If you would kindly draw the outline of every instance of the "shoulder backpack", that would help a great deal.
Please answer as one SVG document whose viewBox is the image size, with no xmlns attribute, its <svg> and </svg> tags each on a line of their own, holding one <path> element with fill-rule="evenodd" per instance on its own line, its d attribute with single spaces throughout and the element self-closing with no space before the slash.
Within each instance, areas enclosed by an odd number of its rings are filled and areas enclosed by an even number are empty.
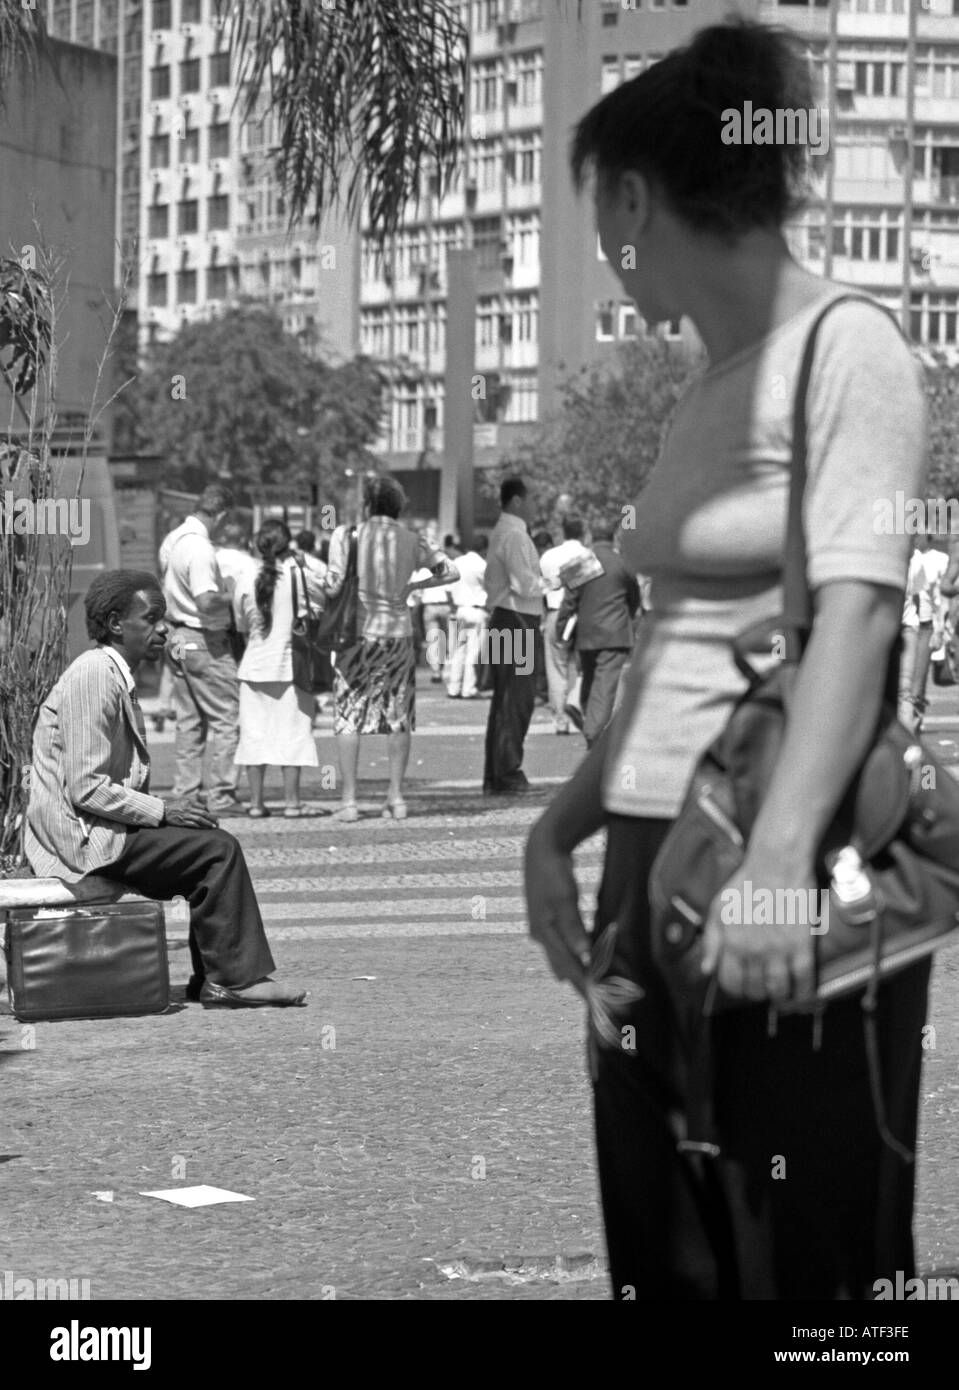
<svg viewBox="0 0 959 1390">
<path fill-rule="evenodd" d="M 881 712 L 867 756 L 852 779 L 818 852 L 818 887 L 829 892 L 827 929 L 813 934 L 815 985 L 811 997 L 774 1003 L 779 1012 L 814 1011 L 818 1016 L 829 1002 L 862 989 L 866 1047 L 877 1122 L 885 1142 L 908 1161 L 913 1155 L 890 1134 L 884 1119 L 875 1015 L 881 979 L 931 953 L 959 931 L 959 787 L 945 766 L 897 718 L 898 651 L 890 660 Z M 784 566 L 783 617 L 766 632 L 784 638 L 785 661 L 761 677 L 747 660 L 758 649 L 755 631 L 739 635 L 732 656 L 749 683 L 721 733 L 698 759 L 680 812 L 662 844 L 649 879 L 653 952 L 684 1017 L 752 1003 L 726 996 L 701 974 L 702 932 L 710 904 L 740 864 L 781 748 L 798 667 L 812 626 L 812 604 L 807 581 L 802 506 L 806 477 L 806 400 L 818 330 L 826 314 L 847 300 L 873 303 L 850 294 L 830 301 L 813 323 L 802 358 L 793 410 L 793 453 Z"/>
</svg>

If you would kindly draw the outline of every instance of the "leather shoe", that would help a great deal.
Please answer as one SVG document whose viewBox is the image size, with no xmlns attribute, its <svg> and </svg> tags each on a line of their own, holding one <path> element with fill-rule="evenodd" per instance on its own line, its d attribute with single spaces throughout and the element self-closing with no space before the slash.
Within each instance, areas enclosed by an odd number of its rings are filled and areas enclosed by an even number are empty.
<svg viewBox="0 0 959 1390">
<path fill-rule="evenodd" d="M 294 998 L 285 1000 L 254 998 L 241 995 L 228 988 L 217 985 L 209 981 L 204 981 L 198 998 L 205 1008 L 217 1007 L 236 1008 L 277 1007 L 291 1007 L 306 1006 L 306 991 L 302 991 Z"/>
</svg>

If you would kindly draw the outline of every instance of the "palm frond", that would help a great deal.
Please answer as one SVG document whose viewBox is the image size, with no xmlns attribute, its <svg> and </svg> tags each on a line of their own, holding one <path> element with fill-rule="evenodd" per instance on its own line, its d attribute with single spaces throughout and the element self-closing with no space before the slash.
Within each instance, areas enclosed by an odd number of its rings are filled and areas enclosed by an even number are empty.
<svg viewBox="0 0 959 1390">
<path fill-rule="evenodd" d="M 441 194 L 450 184 L 458 159 L 464 119 L 468 38 L 453 0 L 406 0 L 399 6 L 377 0 L 354 0 L 328 9 L 315 0 L 237 0 L 232 8 L 231 43 L 242 116 L 247 119 L 265 104 L 273 113 L 279 129 L 277 170 L 286 194 L 291 224 L 308 215 L 315 226 L 322 215 L 342 204 L 352 214 L 366 198 L 372 231 L 384 238 L 399 224 L 406 202 L 418 198 L 421 174 L 435 166 Z"/>
</svg>

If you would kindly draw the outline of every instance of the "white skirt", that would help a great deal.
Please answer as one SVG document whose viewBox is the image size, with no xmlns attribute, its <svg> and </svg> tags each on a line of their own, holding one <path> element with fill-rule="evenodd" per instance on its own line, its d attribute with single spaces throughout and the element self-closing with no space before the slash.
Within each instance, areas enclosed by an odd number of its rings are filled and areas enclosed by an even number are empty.
<svg viewBox="0 0 959 1390">
<path fill-rule="evenodd" d="M 312 731 L 315 703 L 313 694 L 298 690 L 291 682 L 257 682 L 241 680 L 239 684 L 239 714 L 240 736 L 234 760 L 236 764 L 243 766 L 318 766 L 318 757 Z"/>
</svg>

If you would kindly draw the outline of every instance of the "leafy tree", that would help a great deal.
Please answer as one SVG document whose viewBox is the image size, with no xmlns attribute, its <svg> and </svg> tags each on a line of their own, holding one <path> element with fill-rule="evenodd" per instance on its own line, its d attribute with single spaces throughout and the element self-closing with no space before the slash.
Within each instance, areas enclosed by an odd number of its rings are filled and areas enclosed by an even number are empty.
<svg viewBox="0 0 959 1390">
<path fill-rule="evenodd" d="M 170 479 L 195 492 L 214 478 L 227 477 L 252 500 L 263 497 L 263 486 L 288 488 L 292 496 L 308 496 L 311 485 L 317 485 L 325 500 L 339 493 L 344 467 L 374 462 L 368 450 L 378 431 L 383 387 L 379 372 L 364 358 L 333 367 L 308 354 L 268 307 L 243 303 L 208 321 L 187 324 L 170 340 L 156 346 L 136 387 L 137 444 L 144 450 L 167 456 Z"/>
<path fill-rule="evenodd" d="M 588 521 L 615 520 L 640 490 L 658 456 L 666 428 L 678 400 L 699 365 L 685 351 L 658 337 L 641 337 L 622 345 L 612 361 L 587 365 L 561 385 L 561 406 L 529 444 L 521 447 L 503 464 L 503 472 L 519 472 L 527 481 L 542 517 L 548 517 L 562 493 L 571 495 L 576 509 Z M 488 485 L 498 487 L 499 476 Z"/>
</svg>

